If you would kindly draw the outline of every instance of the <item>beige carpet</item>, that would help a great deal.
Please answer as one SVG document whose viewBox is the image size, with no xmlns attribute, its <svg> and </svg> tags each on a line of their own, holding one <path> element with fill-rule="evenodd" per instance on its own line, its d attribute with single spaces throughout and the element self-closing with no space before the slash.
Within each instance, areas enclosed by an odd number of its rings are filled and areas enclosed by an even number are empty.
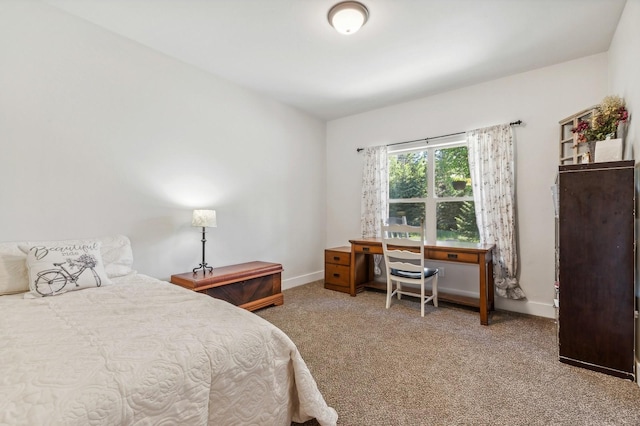
<svg viewBox="0 0 640 426">
<path fill-rule="evenodd" d="M 504 312 L 492 312 L 489 326 L 480 326 L 477 311 L 442 303 L 438 309 L 428 305 L 423 319 L 416 299 L 395 300 L 389 310 L 385 309 L 385 294 L 369 290 L 355 297 L 324 289 L 321 281 L 284 291 L 284 306 L 266 308 L 255 312 L 285 331 L 299 348 L 328 404 L 338 411 L 340 425 L 640 425 L 640 389 L 636 383 L 560 363 L 557 358 L 555 321 Z M 316 425 L 315 420 L 305 425 Z"/>
</svg>

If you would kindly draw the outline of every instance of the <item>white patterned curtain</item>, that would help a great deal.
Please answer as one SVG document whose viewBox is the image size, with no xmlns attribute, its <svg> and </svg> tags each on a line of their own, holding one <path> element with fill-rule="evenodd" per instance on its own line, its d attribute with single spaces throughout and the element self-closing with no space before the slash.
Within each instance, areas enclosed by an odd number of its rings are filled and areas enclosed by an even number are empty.
<svg viewBox="0 0 640 426">
<path fill-rule="evenodd" d="M 481 243 L 495 244 L 493 258 L 496 294 L 509 299 L 522 299 L 526 297 L 517 280 L 518 264 L 516 242 L 515 203 L 515 174 L 513 136 L 511 125 L 504 124 L 467 132 L 468 154 L 477 222 Z"/>
<path fill-rule="evenodd" d="M 373 147 L 365 148 L 364 155 L 365 157 L 364 162 L 362 184 L 361 209 L 361 234 L 362 238 L 375 237 L 381 237 L 381 220 L 386 219 L 388 212 L 388 196 L 387 147 L 384 146 Z M 382 259 L 381 255 L 374 255 L 375 269 L 375 275 L 380 275 L 381 271 L 379 266 Z"/>
</svg>

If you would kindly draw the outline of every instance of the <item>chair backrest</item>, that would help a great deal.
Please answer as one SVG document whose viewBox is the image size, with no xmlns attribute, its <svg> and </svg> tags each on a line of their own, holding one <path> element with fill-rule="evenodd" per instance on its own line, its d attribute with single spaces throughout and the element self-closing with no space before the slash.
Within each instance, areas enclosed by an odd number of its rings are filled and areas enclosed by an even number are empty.
<svg viewBox="0 0 640 426">
<path fill-rule="evenodd" d="M 381 225 L 382 233 L 382 240 L 383 252 L 388 273 L 393 269 L 411 272 L 419 272 L 421 276 L 424 269 L 424 230 L 422 226 L 399 225 L 386 225 L 383 220 Z"/>
<path fill-rule="evenodd" d="M 407 225 L 407 221 L 406 216 L 403 216 L 399 217 L 388 217 L 382 224 L 382 226 L 393 225 Z M 391 233 L 387 235 L 402 237 L 403 236 L 408 238 L 409 234 L 404 233 L 400 234 L 395 233 Z"/>
</svg>

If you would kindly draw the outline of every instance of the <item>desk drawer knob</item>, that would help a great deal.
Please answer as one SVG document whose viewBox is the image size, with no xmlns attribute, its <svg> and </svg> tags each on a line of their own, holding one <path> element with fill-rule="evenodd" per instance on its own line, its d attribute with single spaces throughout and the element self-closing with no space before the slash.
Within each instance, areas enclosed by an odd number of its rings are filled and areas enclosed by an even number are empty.
<svg viewBox="0 0 640 426">
<path fill-rule="evenodd" d="M 364 247 L 362 248 L 363 252 L 367 252 L 371 249 L 368 247 Z"/>
<path fill-rule="evenodd" d="M 457 259 L 458 257 L 459 256 L 455 253 L 448 253 L 447 256 L 447 258 L 452 259 Z"/>
<path fill-rule="evenodd" d="M 341 276 L 340 275 L 339 273 L 334 273 L 333 276 L 337 278 Z"/>
<path fill-rule="evenodd" d="M 336 256 L 334 256 L 333 259 L 335 261 L 339 261 L 340 259 L 340 257 Z"/>
</svg>

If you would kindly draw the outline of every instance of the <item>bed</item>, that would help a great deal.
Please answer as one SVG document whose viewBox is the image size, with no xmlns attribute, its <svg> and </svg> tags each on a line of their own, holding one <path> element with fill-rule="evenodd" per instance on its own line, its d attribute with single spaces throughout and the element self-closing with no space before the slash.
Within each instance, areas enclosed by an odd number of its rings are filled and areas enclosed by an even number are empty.
<svg viewBox="0 0 640 426">
<path fill-rule="evenodd" d="M 33 296 L 32 275 L 24 249 L 33 243 L 0 243 L 0 301 L 0 424 L 19 425 L 129 425 L 133 424 L 196 425 L 284 425 L 316 418 L 321 425 L 336 425 L 337 413 L 326 404 L 308 368 L 295 345 L 281 330 L 254 314 L 222 301 L 137 273 L 131 269 L 132 257 L 129 241 L 124 235 L 101 239 L 100 252 L 102 256 L 105 276 L 98 285 L 43 297 Z M 88 272 L 82 275 L 98 280 Z"/>
</svg>

